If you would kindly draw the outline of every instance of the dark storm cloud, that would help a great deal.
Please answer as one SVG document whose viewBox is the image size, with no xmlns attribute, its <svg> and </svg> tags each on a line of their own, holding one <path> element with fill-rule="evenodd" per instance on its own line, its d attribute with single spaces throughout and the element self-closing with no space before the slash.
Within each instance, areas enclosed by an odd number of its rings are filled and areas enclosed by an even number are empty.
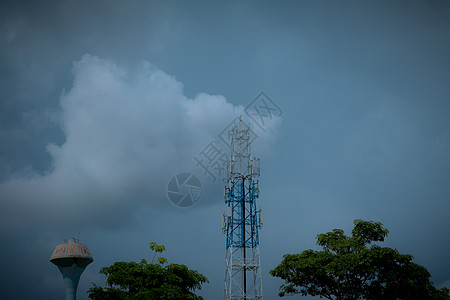
<svg viewBox="0 0 450 300">
<path fill-rule="evenodd" d="M 2 3 L 0 23 L 0 86 L 2 90 L 2 100 L 0 104 L 1 144 L 0 153 L 2 154 L 0 178 L 5 179 L 8 173 L 29 166 L 43 172 L 49 167 L 50 159 L 42 150 L 50 142 L 62 143 L 64 138 L 59 126 L 49 119 L 38 127 L 34 125 L 35 120 L 29 117 L 50 114 L 57 114 L 59 97 L 63 88 L 71 88 L 71 63 L 86 53 L 102 54 L 119 62 L 139 62 L 145 57 L 144 53 L 159 54 L 164 46 L 160 39 L 170 39 L 170 27 L 163 24 L 164 10 L 156 3 L 149 5 L 144 9 L 138 9 L 142 3 L 136 2 L 131 6 L 124 2 L 94 1 L 44 1 L 39 3 L 27 1 L 7 1 Z"/>
</svg>

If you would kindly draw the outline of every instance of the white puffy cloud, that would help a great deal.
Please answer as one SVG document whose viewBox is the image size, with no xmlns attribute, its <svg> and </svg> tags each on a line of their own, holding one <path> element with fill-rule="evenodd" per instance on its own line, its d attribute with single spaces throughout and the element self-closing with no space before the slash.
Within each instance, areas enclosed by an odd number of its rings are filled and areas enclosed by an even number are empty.
<svg viewBox="0 0 450 300">
<path fill-rule="evenodd" d="M 222 96 L 200 93 L 192 100 L 183 95 L 183 85 L 174 78 L 146 62 L 133 69 L 121 67 L 108 60 L 85 54 L 81 60 L 73 64 L 73 87 L 61 95 L 61 125 L 66 138 L 62 145 L 49 144 L 47 150 L 52 159 L 52 167 L 45 175 L 31 173 L 8 180 L 0 185 L 3 228 L 22 229 L 21 225 L 30 221 L 67 226 L 96 223 L 102 226 L 121 226 L 139 204 L 150 203 L 156 208 L 166 204 L 165 190 L 168 180 L 177 172 L 195 169 L 193 157 L 225 128 L 233 118 L 233 114 L 242 114 L 243 106 L 235 107 Z M 274 120 L 264 136 L 260 134 L 259 144 L 273 140 L 273 130 L 280 120 Z"/>
</svg>

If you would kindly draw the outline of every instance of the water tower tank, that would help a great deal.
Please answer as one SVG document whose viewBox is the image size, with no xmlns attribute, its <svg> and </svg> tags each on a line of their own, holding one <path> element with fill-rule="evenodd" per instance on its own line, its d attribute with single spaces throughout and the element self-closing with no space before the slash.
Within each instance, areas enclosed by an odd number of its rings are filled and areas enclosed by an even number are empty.
<svg viewBox="0 0 450 300">
<path fill-rule="evenodd" d="M 62 274 L 66 289 L 66 300 L 76 300 L 76 293 L 79 279 L 84 270 L 93 260 L 92 256 L 86 245 L 82 244 L 75 238 L 71 238 L 61 244 L 57 245 L 50 259 L 51 262 L 57 266 Z"/>
</svg>

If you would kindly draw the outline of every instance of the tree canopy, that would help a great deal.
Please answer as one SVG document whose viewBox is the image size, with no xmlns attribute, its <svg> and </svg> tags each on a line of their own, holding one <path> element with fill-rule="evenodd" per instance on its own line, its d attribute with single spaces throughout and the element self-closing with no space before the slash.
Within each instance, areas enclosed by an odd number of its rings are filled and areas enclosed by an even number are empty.
<svg viewBox="0 0 450 300">
<path fill-rule="evenodd" d="M 160 257 L 157 258 L 158 264 L 153 263 L 155 256 L 166 249 L 163 245 L 160 246 L 152 242 L 149 247 L 156 253 L 153 257 L 152 263 L 148 263 L 144 258 L 139 262 L 115 262 L 112 266 L 101 268 L 100 273 L 107 276 L 106 287 L 104 288 L 94 284 L 88 291 L 89 298 L 96 300 L 108 300 L 163 299 L 203 299 L 202 297 L 195 294 L 196 289 L 201 289 L 201 284 L 209 282 L 205 276 L 194 270 L 190 270 L 187 266 L 179 264 L 167 264 L 167 259 Z"/>
<path fill-rule="evenodd" d="M 330 299 L 450 299 L 448 288 L 436 289 L 430 279 L 431 275 L 426 268 L 413 262 L 413 255 L 401 254 L 395 249 L 372 244 L 374 242 L 383 242 L 389 231 L 379 222 L 358 220 L 354 220 L 354 226 L 351 237 L 345 235 L 343 230 L 335 229 L 330 232 L 317 235 L 317 244 L 322 247 L 323 251 L 306 250 L 299 254 L 285 254 L 281 263 L 277 267 L 270 271 L 271 275 L 285 280 L 285 284 L 280 287 L 279 295 L 298 294 L 324 297 Z"/>
</svg>

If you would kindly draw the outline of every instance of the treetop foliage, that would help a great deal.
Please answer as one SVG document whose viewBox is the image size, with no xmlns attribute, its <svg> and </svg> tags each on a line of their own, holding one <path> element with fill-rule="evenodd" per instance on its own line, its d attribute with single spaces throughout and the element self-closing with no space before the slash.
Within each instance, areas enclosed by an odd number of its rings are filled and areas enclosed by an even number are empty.
<svg viewBox="0 0 450 300">
<path fill-rule="evenodd" d="M 154 242 L 151 242 L 149 247 L 150 247 L 151 250 L 154 251 L 154 255 L 152 261 L 152 265 L 154 262 L 154 260 L 157 254 L 160 253 L 161 253 L 166 250 L 164 245 L 158 245 Z M 166 263 L 168 263 L 167 259 L 163 257 L 158 257 L 156 261 L 162 265 Z"/>
<path fill-rule="evenodd" d="M 157 257 L 158 264 L 149 264 L 144 258 L 139 262 L 116 262 L 111 266 L 101 268 L 100 273 L 107 276 L 106 285 L 108 287 L 103 288 L 93 283 L 93 287 L 88 290 L 89 298 L 96 300 L 101 300 L 162 299 L 203 299 L 202 297 L 195 294 L 195 290 L 200 290 L 203 283 L 209 283 L 208 279 L 200 273 L 194 270 L 190 270 L 187 266 L 179 264 L 170 264 L 163 266 L 168 260 L 162 257 Z M 162 245 L 160 246 L 152 242 L 149 247 L 155 252 L 152 263 L 157 253 L 162 253 L 166 248 Z"/>
<path fill-rule="evenodd" d="M 450 299 L 449 290 L 445 288 L 439 290 L 435 288 L 430 280 L 431 275 L 424 267 L 413 262 L 413 255 L 400 254 L 397 250 L 373 244 L 373 242 L 383 242 L 389 231 L 379 222 L 358 220 L 354 221 L 352 236 L 346 236 L 342 229 L 335 229 L 330 232 L 317 235 L 317 244 L 322 247 L 323 251 L 306 250 L 299 254 L 287 254 L 283 256 L 283 261 L 277 267 L 270 271 L 271 275 L 284 279 L 286 283 L 280 287 L 279 295 L 296 294 L 318 296 L 330 299 Z"/>
<path fill-rule="evenodd" d="M 358 219 L 354 221 L 354 227 L 351 237 L 347 237 L 342 229 L 333 229 L 332 232 L 317 235 L 317 245 L 322 246 L 325 251 L 331 251 L 342 254 L 345 253 L 359 252 L 366 248 L 366 245 L 371 243 L 380 241 L 383 242 L 385 237 L 388 235 L 389 231 L 379 222 L 365 221 Z"/>
</svg>

